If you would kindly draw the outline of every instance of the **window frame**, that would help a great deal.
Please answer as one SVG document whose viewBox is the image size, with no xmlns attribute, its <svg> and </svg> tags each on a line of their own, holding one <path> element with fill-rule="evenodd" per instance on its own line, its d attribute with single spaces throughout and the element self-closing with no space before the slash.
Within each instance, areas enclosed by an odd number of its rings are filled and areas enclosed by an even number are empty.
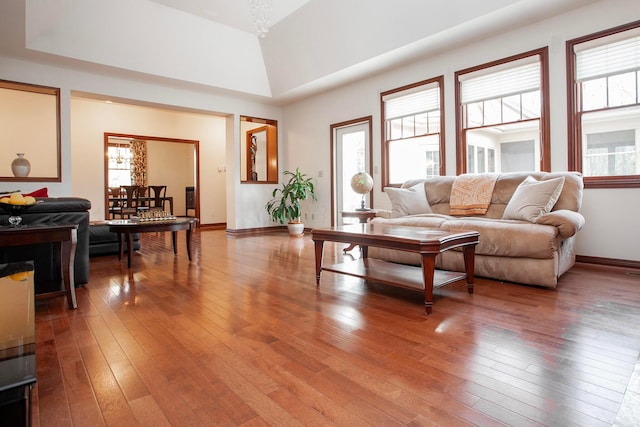
<svg viewBox="0 0 640 427">
<path fill-rule="evenodd" d="M 459 175 L 467 172 L 467 164 L 466 135 L 463 121 L 464 117 L 463 110 L 464 106 L 461 101 L 461 87 L 460 76 L 488 68 L 505 64 L 525 58 L 533 56 L 540 56 L 540 82 L 541 100 L 540 105 L 541 109 L 540 114 L 540 171 L 550 171 L 551 160 L 550 157 L 550 127 L 549 123 L 550 115 L 549 84 L 549 70 L 548 47 L 540 48 L 496 60 L 457 71 L 454 73 L 456 126 L 456 174 Z"/>
<path fill-rule="evenodd" d="M 590 41 L 624 32 L 633 29 L 640 28 L 640 21 L 635 21 L 626 24 L 576 38 L 566 41 L 567 112 L 568 138 L 568 168 L 582 173 L 583 168 L 582 131 L 582 126 L 578 83 L 576 79 L 577 72 L 576 55 L 574 50 L 575 46 Z M 618 176 L 583 176 L 584 188 L 640 188 L 640 175 L 620 175 Z M 605 111 L 613 108 L 607 108 L 597 111 Z"/>
<path fill-rule="evenodd" d="M 390 155 L 389 150 L 390 140 L 387 139 L 386 131 L 385 106 L 384 97 L 392 94 L 409 90 L 422 86 L 437 83 L 439 90 L 440 129 L 439 136 L 439 155 L 440 159 L 439 168 L 439 175 L 443 177 L 446 173 L 445 133 L 444 87 L 444 74 L 439 76 L 424 80 L 386 91 L 380 92 L 381 124 L 381 156 L 382 160 L 381 183 L 381 191 L 386 187 L 400 187 L 401 183 L 389 183 L 390 169 Z"/>
</svg>

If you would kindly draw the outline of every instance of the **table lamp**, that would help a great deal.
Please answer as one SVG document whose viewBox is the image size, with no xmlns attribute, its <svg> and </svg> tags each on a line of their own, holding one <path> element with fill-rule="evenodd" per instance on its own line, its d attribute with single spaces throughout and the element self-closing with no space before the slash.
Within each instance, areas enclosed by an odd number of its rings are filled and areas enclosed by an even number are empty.
<svg viewBox="0 0 640 427">
<path fill-rule="evenodd" d="M 362 195 L 361 207 L 355 210 L 360 211 L 365 211 L 371 209 L 365 207 L 365 195 L 371 191 L 373 187 L 373 180 L 371 176 L 365 172 L 357 172 L 351 179 L 351 188 L 357 193 Z"/>
</svg>

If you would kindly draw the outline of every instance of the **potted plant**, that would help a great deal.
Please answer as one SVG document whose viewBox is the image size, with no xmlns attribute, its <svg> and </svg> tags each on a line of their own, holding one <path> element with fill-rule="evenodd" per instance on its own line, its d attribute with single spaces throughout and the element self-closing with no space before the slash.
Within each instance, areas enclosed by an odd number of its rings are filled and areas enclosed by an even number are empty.
<svg viewBox="0 0 640 427">
<path fill-rule="evenodd" d="M 282 183 L 282 187 L 274 189 L 272 193 L 272 199 L 265 206 L 267 212 L 272 220 L 281 224 L 287 223 L 290 235 L 295 236 L 301 236 L 304 231 L 304 225 L 301 219 L 301 201 L 306 200 L 309 196 L 315 201 L 317 199 L 312 178 L 307 175 L 300 172 L 298 167 L 295 172 L 287 171 L 283 172 L 284 177 L 289 179 Z"/>
</svg>

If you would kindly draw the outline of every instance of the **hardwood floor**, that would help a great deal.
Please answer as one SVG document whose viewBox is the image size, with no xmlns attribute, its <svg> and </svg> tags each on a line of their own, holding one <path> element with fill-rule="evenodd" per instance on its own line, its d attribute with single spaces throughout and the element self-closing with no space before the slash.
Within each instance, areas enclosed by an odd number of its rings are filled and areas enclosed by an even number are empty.
<svg viewBox="0 0 640 427">
<path fill-rule="evenodd" d="M 464 281 L 436 290 L 432 316 L 425 316 L 421 294 L 379 285 L 368 285 L 359 279 L 323 272 L 320 288 L 315 287 L 314 252 L 310 235 L 295 239 L 282 234 L 227 239 L 224 231 L 194 232 L 194 261 L 188 262 L 183 235 L 179 236 L 178 256 L 172 255 L 170 234 L 144 234 L 131 271 L 115 256 L 91 258 L 91 283 L 77 291 L 78 310 L 68 310 L 64 298 L 40 302 L 36 305 L 38 382 L 34 390 L 34 426 L 166 426 L 363 425 L 458 426 L 462 425 L 637 426 L 640 421 L 640 272 L 580 264 L 564 275 L 557 291 L 476 278 L 475 293 L 468 295 Z M 351 258 L 342 254 L 343 244 L 325 243 L 325 259 Z"/>
</svg>

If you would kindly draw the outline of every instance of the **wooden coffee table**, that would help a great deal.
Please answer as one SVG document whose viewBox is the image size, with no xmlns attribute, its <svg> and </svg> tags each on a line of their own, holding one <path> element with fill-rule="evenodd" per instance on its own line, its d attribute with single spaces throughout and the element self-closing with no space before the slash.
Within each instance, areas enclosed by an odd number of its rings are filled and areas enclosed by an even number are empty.
<svg viewBox="0 0 640 427">
<path fill-rule="evenodd" d="M 475 247 L 479 241 L 479 233 L 474 231 L 446 231 L 432 228 L 399 226 L 365 223 L 312 230 L 312 238 L 315 244 L 316 283 L 319 287 L 321 270 L 354 276 L 381 283 L 417 290 L 424 290 L 424 302 L 426 313 L 431 315 L 433 303 L 433 289 L 466 278 L 468 293 L 473 293 Z M 322 263 L 324 241 L 356 244 L 362 247 L 362 258 L 358 260 L 323 266 Z M 422 268 L 368 258 L 368 246 L 373 246 L 417 253 L 421 255 Z M 462 247 L 465 263 L 465 272 L 454 272 L 435 269 L 435 259 L 438 254 L 457 247 Z"/>
<path fill-rule="evenodd" d="M 109 230 L 119 234 L 119 259 L 122 259 L 124 250 L 123 239 L 123 235 L 126 236 L 128 252 L 128 268 L 131 268 L 133 249 L 133 241 L 132 234 L 136 233 L 153 232 L 164 232 L 168 231 L 172 232 L 172 239 L 174 254 L 177 254 L 177 232 L 180 230 L 186 230 L 186 240 L 188 257 L 191 262 L 191 234 L 197 223 L 197 219 L 189 217 L 181 217 L 171 220 L 143 221 L 135 219 L 111 220 L 104 222 L 109 226 Z"/>
</svg>

